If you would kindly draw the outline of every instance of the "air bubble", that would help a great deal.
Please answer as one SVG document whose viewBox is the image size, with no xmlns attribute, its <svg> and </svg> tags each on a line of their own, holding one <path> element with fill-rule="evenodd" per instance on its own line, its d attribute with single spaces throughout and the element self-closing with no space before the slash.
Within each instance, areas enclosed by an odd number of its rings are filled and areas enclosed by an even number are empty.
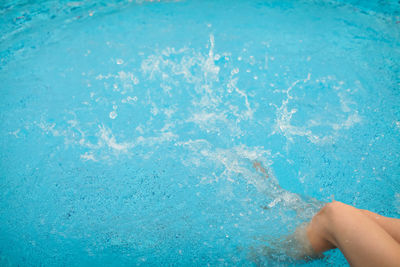
<svg viewBox="0 0 400 267">
<path fill-rule="evenodd" d="M 113 111 L 109 113 L 109 117 L 112 119 L 115 119 L 117 117 L 117 113 L 114 111 Z"/>
<path fill-rule="evenodd" d="M 235 75 L 235 74 L 239 73 L 239 68 L 236 68 L 231 71 L 231 75 Z"/>
</svg>

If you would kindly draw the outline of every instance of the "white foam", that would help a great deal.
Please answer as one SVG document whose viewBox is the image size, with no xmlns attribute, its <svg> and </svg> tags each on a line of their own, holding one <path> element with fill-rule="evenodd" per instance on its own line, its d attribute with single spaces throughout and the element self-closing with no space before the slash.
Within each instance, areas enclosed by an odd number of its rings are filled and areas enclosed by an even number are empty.
<svg viewBox="0 0 400 267">
<path fill-rule="evenodd" d="M 154 79 L 156 74 L 160 72 L 160 64 L 162 61 L 162 57 L 160 56 L 150 55 L 147 59 L 142 61 L 141 68 L 144 73 L 149 75 L 150 79 Z"/>
<path fill-rule="evenodd" d="M 20 129 L 18 129 L 12 132 L 10 132 L 7 134 L 13 135 L 17 138 L 19 138 L 18 133 L 19 135 Z"/>
<path fill-rule="evenodd" d="M 356 124 L 361 122 L 361 118 L 356 111 L 354 114 L 349 115 L 344 123 L 342 124 L 343 128 L 348 129 L 352 127 Z"/>
<path fill-rule="evenodd" d="M 244 145 L 236 146 L 231 149 L 220 149 L 222 148 L 213 149 L 211 144 L 207 141 L 203 139 L 193 140 L 178 143 L 176 144 L 187 148 L 194 154 L 191 158 L 198 160 L 199 157 L 207 159 L 209 161 L 223 165 L 225 170 L 219 175 L 219 178 L 227 179 L 228 181 L 235 182 L 233 178 L 235 175 L 240 174 L 250 183 L 254 184 L 259 190 L 263 190 L 266 188 L 262 184 L 262 179 L 255 179 L 253 170 L 249 169 L 248 164 L 255 160 L 260 160 L 266 163 L 272 163 L 269 159 L 272 156 L 270 151 L 260 147 L 255 147 L 249 148 Z M 213 179 L 217 181 L 219 179 Z"/>
<path fill-rule="evenodd" d="M 135 85 L 139 84 L 139 80 L 137 76 L 133 73 L 131 72 L 120 71 L 116 74 L 111 74 L 113 73 L 105 74 L 100 74 L 96 76 L 96 80 L 107 80 L 112 79 L 116 82 L 121 83 L 124 90 L 120 93 L 122 94 L 126 93 L 126 90 L 131 91 L 134 87 Z M 114 91 L 119 91 L 118 85 L 119 84 L 115 83 L 113 85 Z"/>
<path fill-rule="evenodd" d="M 272 171 L 273 159 L 280 156 L 279 154 L 272 155 L 270 151 L 260 146 L 254 147 L 249 147 L 245 145 L 241 145 L 230 148 L 215 148 L 207 141 L 202 139 L 179 142 L 175 144 L 186 148 L 190 153 L 182 159 L 183 164 L 190 166 L 212 168 L 220 171 L 211 173 L 207 172 L 203 174 L 199 173 L 199 183 L 216 183 L 223 179 L 235 184 L 240 179 L 244 179 L 247 183 L 252 185 L 258 190 L 270 198 L 271 202 L 266 205 L 271 208 L 280 205 L 287 209 L 294 210 L 299 218 L 306 219 L 310 219 L 317 210 L 321 207 L 321 203 L 314 199 L 304 200 L 298 195 L 281 188 Z M 253 166 L 254 162 L 261 162 L 265 172 L 256 171 L 256 168 Z"/>
<path fill-rule="evenodd" d="M 169 118 L 171 118 L 173 114 L 177 111 L 177 108 L 175 106 L 171 106 L 168 108 L 164 108 L 163 111 L 165 115 Z"/>
<path fill-rule="evenodd" d="M 80 158 L 86 161 L 91 160 L 97 162 L 97 161 L 92 153 L 85 152 L 85 153 L 80 156 Z"/>
<path fill-rule="evenodd" d="M 177 135 L 172 132 L 168 131 L 169 132 L 162 132 L 159 136 L 155 136 L 147 137 L 139 136 L 136 140 L 136 144 L 151 146 L 157 144 L 163 143 L 166 142 L 170 142 L 178 138 L 178 135 Z"/>
<path fill-rule="evenodd" d="M 44 131 L 48 134 L 50 133 L 54 136 L 60 136 L 63 134 L 59 132 L 59 131 L 55 129 L 56 125 L 56 123 L 50 123 L 43 121 L 39 122 L 41 123 L 36 123 L 37 127 L 38 126 Z"/>
<path fill-rule="evenodd" d="M 115 119 L 117 116 L 118 115 L 115 110 L 114 110 L 110 112 L 109 115 L 110 119 Z"/>
<path fill-rule="evenodd" d="M 208 55 L 208 57 L 204 63 L 202 67 L 203 67 L 203 71 L 206 79 L 210 78 L 213 80 L 217 79 L 220 68 L 219 67 L 215 65 L 214 56 L 214 50 L 215 42 L 214 37 L 211 33 L 210 35 L 210 47 Z"/>
<path fill-rule="evenodd" d="M 400 131 L 400 121 L 396 121 L 394 122 L 398 130 Z"/>
<path fill-rule="evenodd" d="M 233 76 L 239 73 L 239 69 L 238 68 L 231 70 L 231 74 L 229 82 L 227 85 L 228 92 L 236 91 L 239 95 L 243 97 L 245 101 L 245 105 L 247 109 L 247 110 L 244 114 L 239 117 L 242 119 L 251 119 L 253 116 L 254 112 L 251 107 L 249 102 L 247 94 L 242 90 L 239 89 L 237 85 L 238 81 L 238 77 L 235 77 Z"/>
<path fill-rule="evenodd" d="M 243 134 L 239 127 L 233 122 L 227 119 L 226 114 L 222 112 L 216 113 L 218 112 L 212 112 L 201 111 L 193 114 L 192 113 L 190 118 L 189 118 L 184 122 L 192 122 L 196 124 L 203 130 L 210 132 L 215 132 L 220 133 L 228 128 L 230 135 L 235 136 L 239 136 Z"/>
<path fill-rule="evenodd" d="M 118 143 L 115 137 L 109 128 L 108 128 L 103 125 L 102 125 L 100 126 L 99 127 L 99 136 L 102 141 L 110 148 L 116 151 L 125 152 L 127 152 L 130 148 L 134 147 L 134 144 L 127 142 Z"/>
<path fill-rule="evenodd" d="M 144 134 L 144 131 L 142 125 L 140 125 L 136 127 L 135 130 L 141 134 Z"/>
<path fill-rule="evenodd" d="M 275 105 L 276 109 L 276 118 L 272 134 L 276 134 L 279 133 L 286 137 L 288 141 L 293 142 L 295 136 L 302 136 L 308 138 L 312 143 L 320 145 L 328 144 L 334 142 L 338 136 L 338 131 L 344 129 L 349 129 L 356 124 L 361 122 L 361 118 L 356 111 L 350 109 L 349 105 L 354 103 L 351 100 L 347 99 L 342 91 L 338 91 L 337 95 L 338 95 L 341 107 L 341 109 L 346 115 L 337 114 L 336 117 L 340 121 L 337 123 L 331 123 L 325 119 L 315 118 L 310 118 L 304 126 L 296 126 L 291 124 L 292 117 L 298 110 L 294 108 L 288 110 L 288 105 L 293 98 L 291 91 L 300 83 L 305 83 L 309 82 L 311 78 L 310 72 L 304 80 L 297 80 L 290 85 L 287 90 L 274 90 L 275 94 L 278 92 L 286 94 L 286 98 L 284 99 L 279 107 Z M 317 135 L 313 133 L 312 128 L 318 126 L 325 126 L 329 126 L 335 131 L 322 136 Z M 315 80 L 318 82 L 326 82 L 333 79 L 333 78 L 329 76 Z M 333 89 L 337 90 L 341 89 L 341 84 L 339 83 L 340 85 Z M 345 116 L 345 120 L 341 120 L 339 119 Z"/>
<path fill-rule="evenodd" d="M 137 96 L 132 96 L 134 97 L 128 96 L 126 98 L 121 100 L 121 103 L 135 104 L 133 103 L 137 102 L 138 99 Z"/>
</svg>

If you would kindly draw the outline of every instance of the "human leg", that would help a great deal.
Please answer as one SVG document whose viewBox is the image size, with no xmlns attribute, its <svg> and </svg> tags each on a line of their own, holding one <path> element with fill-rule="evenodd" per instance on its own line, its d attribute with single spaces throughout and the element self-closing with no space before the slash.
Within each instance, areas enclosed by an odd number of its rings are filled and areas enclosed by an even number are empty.
<svg viewBox="0 0 400 267">
<path fill-rule="evenodd" d="M 315 252 L 318 253 L 334 248 L 338 247 L 352 266 L 400 266 L 400 244 L 393 238 L 378 224 L 366 215 L 360 210 L 348 205 L 338 202 L 333 202 L 326 205 L 314 216 L 307 229 L 307 236 Z"/>
<path fill-rule="evenodd" d="M 400 219 L 397 219 L 383 216 L 368 210 L 361 210 L 363 213 L 380 226 L 394 239 L 400 244 Z"/>
</svg>

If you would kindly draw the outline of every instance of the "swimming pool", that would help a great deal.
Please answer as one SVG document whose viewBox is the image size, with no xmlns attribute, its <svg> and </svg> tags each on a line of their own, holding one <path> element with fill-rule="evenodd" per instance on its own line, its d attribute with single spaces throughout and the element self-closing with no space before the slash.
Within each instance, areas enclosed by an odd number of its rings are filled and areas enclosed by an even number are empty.
<svg viewBox="0 0 400 267">
<path fill-rule="evenodd" d="M 312 216 L 324 202 L 334 199 L 397 218 L 400 214 L 400 16 L 400 4 L 396 1 L 275 1 L 195 1 L 43 1 L 36 3 L 22 1 L 3 1 L 0 5 L 0 113 L 0 175 L 0 266 L 227 266 L 304 266 L 347 265 L 339 251 L 331 251 L 326 258 L 309 262 L 292 259 L 280 239 Z"/>
</svg>

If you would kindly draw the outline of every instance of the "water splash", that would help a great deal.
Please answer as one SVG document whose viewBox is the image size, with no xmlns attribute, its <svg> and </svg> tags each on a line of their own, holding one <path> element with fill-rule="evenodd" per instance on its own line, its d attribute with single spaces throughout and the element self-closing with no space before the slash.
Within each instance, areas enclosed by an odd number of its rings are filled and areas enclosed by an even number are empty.
<svg viewBox="0 0 400 267">
<path fill-rule="evenodd" d="M 225 179 L 233 183 L 238 181 L 234 179 L 243 179 L 249 184 L 255 187 L 258 191 L 266 196 L 269 202 L 265 204 L 267 209 L 276 208 L 294 210 L 299 221 L 303 221 L 310 220 L 315 213 L 320 209 L 323 203 L 313 198 L 306 198 L 286 190 L 280 186 L 278 180 L 272 172 L 273 159 L 280 155 L 273 155 L 270 150 L 266 150 L 262 147 L 248 147 L 244 145 L 236 146 L 230 149 L 214 148 L 212 144 L 205 140 L 199 140 L 191 140 L 184 142 L 178 142 L 177 145 L 185 147 L 190 152 L 189 156 L 181 160 L 185 165 L 189 166 L 193 165 L 199 167 L 202 165 L 216 165 L 211 169 L 220 169 L 219 173 L 215 176 L 210 176 L 210 182 L 215 181 L 216 183 L 220 179 Z M 254 167 L 254 163 L 259 164 L 265 164 L 266 167 L 258 168 Z M 203 177 L 208 175 L 204 173 Z"/>
<path fill-rule="evenodd" d="M 290 143 L 294 143 L 294 137 L 298 136 L 305 137 L 313 143 L 318 145 L 331 144 L 339 137 L 339 131 L 343 129 L 348 129 L 361 122 L 361 118 L 358 114 L 358 111 L 350 108 L 350 105 L 355 103 L 345 96 L 345 92 L 342 90 L 343 82 L 340 81 L 332 86 L 331 94 L 339 100 L 344 116 L 339 113 L 335 114 L 335 118 L 334 122 L 327 121 L 325 116 L 325 121 L 321 121 L 323 117 L 318 114 L 305 114 L 310 116 L 303 126 L 297 126 L 292 124 L 292 119 L 295 114 L 302 111 L 300 108 L 304 108 L 302 105 L 297 108 L 289 108 L 294 99 L 292 92 L 298 87 L 303 89 L 304 85 L 315 82 L 324 84 L 333 81 L 332 77 L 317 79 L 314 81 L 311 80 L 311 73 L 309 73 L 306 79 L 294 81 L 286 90 L 275 90 L 274 93 L 282 93 L 286 95 L 286 99 L 283 99 L 280 106 L 272 103 L 270 104 L 276 108 L 276 117 L 274 126 L 271 135 L 282 134 Z M 333 130 L 329 134 L 319 135 L 314 133 L 312 129 L 325 125 Z M 317 104 L 322 107 L 326 103 L 321 102 Z M 324 108 L 324 112 L 329 112 L 325 106 Z M 310 98 L 315 96 L 309 95 Z"/>
</svg>

